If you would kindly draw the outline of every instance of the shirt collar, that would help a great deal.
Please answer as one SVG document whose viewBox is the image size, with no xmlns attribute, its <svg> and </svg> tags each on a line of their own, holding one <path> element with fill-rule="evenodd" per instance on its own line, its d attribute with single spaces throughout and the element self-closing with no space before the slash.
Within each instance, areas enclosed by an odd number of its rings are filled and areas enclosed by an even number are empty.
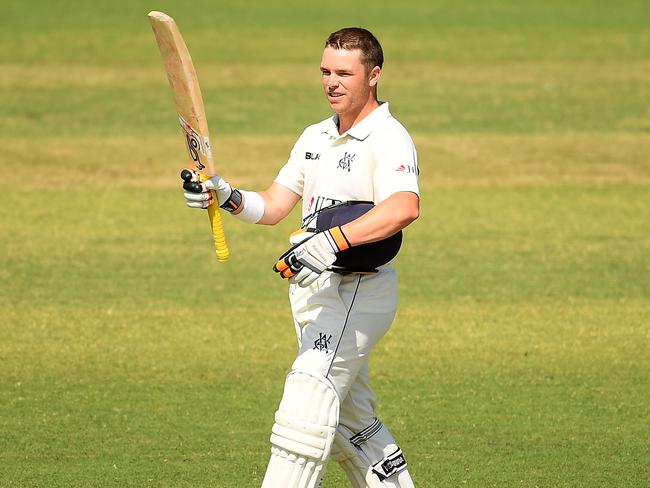
<svg viewBox="0 0 650 488">
<path fill-rule="evenodd" d="M 346 133 L 339 135 L 338 130 L 338 115 L 334 114 L 331 118 L 327 119 L 327 123 L 323 132 L 335 137 L 341 137 L 347 134 L 359 140 L 363 140 L 367 138 L 372 131 L 378 124 L 382 120 L 391 116 L 388 102 L 378 102 L 381 104 L 357 124 L 347 131 Z"/>
</svg>

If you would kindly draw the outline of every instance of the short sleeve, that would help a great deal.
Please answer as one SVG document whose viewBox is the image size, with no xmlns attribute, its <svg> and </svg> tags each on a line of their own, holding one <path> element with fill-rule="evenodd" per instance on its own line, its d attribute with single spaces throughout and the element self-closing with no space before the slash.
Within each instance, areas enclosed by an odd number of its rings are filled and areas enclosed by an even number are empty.
<svg viewBox="0 0 650 488">
<path fill-rule="evenodd" d="M 419 185 L 418 181 L 419 171 L 417 154 L 415 146 L 410 136 L 400 123 L 396 123 L 388 130 L 378 131 L 375 149 L 376 164 L 373 184 L 374 188 L 374 197 L 377 204 L 397 192 L 407 191 L 419 195 Z"/>
<path fill-rule="evenodd" d="M 298 149 L 303 136 L 301 136 L 295 144 L 286 163 L 280 170 L 274 182 L 282 185 L 299 195 L 303 196 L 304 184 L 304 158 L 300 157 L 301 152 Z"/>
</svg>

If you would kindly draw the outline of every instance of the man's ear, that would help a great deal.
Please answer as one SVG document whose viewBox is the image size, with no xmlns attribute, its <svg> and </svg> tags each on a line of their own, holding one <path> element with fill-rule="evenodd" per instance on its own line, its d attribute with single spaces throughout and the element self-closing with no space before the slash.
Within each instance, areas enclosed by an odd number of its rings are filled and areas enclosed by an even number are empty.
<svg viewBox="0 0 650 488">
<path fill-rule="evenodd" d="M 368 76 L 368 78 L 369 86 L 372 87 L 376 86 L 381 76 L 381 69 L 379 66 L 375 66 L 370 72 Z"/>
</svg>

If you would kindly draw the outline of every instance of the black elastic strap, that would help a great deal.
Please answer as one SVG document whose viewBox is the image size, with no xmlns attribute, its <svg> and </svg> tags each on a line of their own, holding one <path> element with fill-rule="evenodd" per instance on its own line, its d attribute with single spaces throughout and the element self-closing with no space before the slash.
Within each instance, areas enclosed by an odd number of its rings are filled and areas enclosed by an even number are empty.
<svg viewBox="0 0 650 488">
<path fill-rule="evenodd" d="M 233 189 L 230 196 L 227 201 L 223 203 L 220 207 L 225 210 L 232 213 L 240 207 L 243 199 L 242 193 L 237 189 Z"/>
</svg>

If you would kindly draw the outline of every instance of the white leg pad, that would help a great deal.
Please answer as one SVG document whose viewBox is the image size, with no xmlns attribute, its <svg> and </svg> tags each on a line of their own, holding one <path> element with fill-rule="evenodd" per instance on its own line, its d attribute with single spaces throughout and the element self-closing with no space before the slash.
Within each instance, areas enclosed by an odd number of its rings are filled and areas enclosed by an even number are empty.
<svg viewBox="0 0 650 488">
<path fill-rule="evenodd" d="M 342 426 L 338 427 L 335 441 L 332 451 L 332 459 L 337 460 L 355 488 L 416 488 L 408 471 L 406 460 L 389 431 L 378 420 L 373 424 L 359 433 L 355 434 Z"/>
<path fill-rule="evenodd" d="M 318 488 L 328 460 L 338 423 L 340 402 L 337 394 L 330 382 L 323 376 L 311 372 L 291 371 L 287 377 L 284 393 L 276 415 L 271 437 L 271 457 L 261 488 Z"/>
<path fill-rule="evenodd" d="M 341 433 L 337 431 L 334 443 L 332 447 L 331 458 L 339 463 L 354 488 L 373 488 L 377 485 L 368 485 L 365 479 L 365 475 L 367 471 L 367 465 L 362 462 L 356 449 Z"/>
</svg>

